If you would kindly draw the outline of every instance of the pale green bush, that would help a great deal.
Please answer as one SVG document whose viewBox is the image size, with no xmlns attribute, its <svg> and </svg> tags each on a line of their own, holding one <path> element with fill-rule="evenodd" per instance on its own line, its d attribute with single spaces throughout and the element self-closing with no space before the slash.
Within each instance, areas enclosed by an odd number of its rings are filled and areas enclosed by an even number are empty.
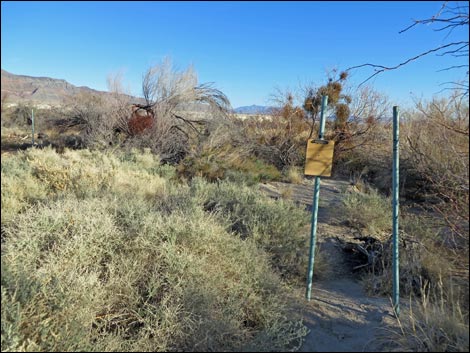
<svg viewBox="0 0 470 353">
<path fill-rule="evenodd" d="M 158 158 L 147 154 L 115 155 L 86 151 L 67 151 L 61 156 L 48 149 L 30 151 L 10 157 L 6 163 L 2 159 L 2 178 L 25 180 L 43 192 L 40 203 L 29 197 L 23 197 L 24 207 L 9 210 L 8 222 L 2 223 L 2 339 L 2 351 L 233 351 L 290 350 L 298 346 L 306 332 L 301 322 L 290 319 L 281 280 L 271 267 L 272 249 L 261 244 L 274 244 L 288 229 L 277 217 L 284 217 L 293 210 L 289 205 L 265 199 L 247 205 L 236 209 L 236 216 L 249 220 L 246 239 L 230 234 L 230 214 L 211 213 L 203 207 L 205 198 L 218 192 L 216 186 L 200 181 L 191 186 L 176 183 L 159 176 L 171 174 L 171 169 L 158 166 Z M 11 200 L 22 194 L 17 184 L 8 182 L 2 190 L 2 200 Z M 222 199 L 231 193 L 250 192 L 246 186 L 232 186 L 226 183 Z M 259 214 L 246 216 L 244 212 Z"/>
<path fill-rule="evenodd" d="M 387 239 L 387 235 L 391 230 L 392 225 L 391 220 L 392 209 L 391 204 L 391 199 L 383 196 L 373 188 L 368 188 L 367 193 L 358 191 L 348 192 L 343 200 L 343 209 L 345 218 L 351 226 L 360 230 L 365 234 L 371 235 L 380 239 L 383 240 Z"/>
<path fill-rule="evenodd" d="M 227 222 L 227 230 L 236 234 L 242 239 L 252 238 L 257 244 L 271 255 L 271 263 L 285 276 L 303 276 L 306 267 L 307 253 L 307 241 L 308 237 L 305 231 L 305 226 L 309 224 L 309 216 L 307 212 L 297 207 L 293 202 L 285 200 L 272 200 L 263 195 L 254 187 L 222 181 L 216 184 L 208 184 L 201 179 L 195 178 L 191 185 L 192 191 L 207 211 L 216 214 L 218 218 Z"/>
</svg>

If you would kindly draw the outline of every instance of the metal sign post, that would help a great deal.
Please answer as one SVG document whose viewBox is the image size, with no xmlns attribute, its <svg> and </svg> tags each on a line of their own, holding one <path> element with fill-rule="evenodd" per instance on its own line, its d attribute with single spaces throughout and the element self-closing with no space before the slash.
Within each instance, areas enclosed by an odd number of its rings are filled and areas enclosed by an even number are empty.
<svg viewBox="0 0 470 353">
<path fill-rule="evenodd" d="M 32 146 L 34 146 L 34 124 L 35 126 L 34 121 L 34 112 L 32 108 L 32 113 L 31 117 L 32 123 Z"/>
<path fill-rule="evenodd" d="M 311 296 L 311 292 L 313 273 L 316 238 L 317 221 L 318 209 L 319 193 L 320 187 L 320 176 L 315 176 L 314 192 L 312 209 L 311 228 L 310 243 L 309 260 L 307 282 L 306 298 L 310 301 Z M 319 140 L 323 140 L 324 135 L 325 123 L 325 118 L 324 116 L 328 100 L 328 96 L 322 96 L 322 101 L 320 123 L 319 136 Z"/>
<path fill-rule="evenodd" d="M 392 267 L 393 275 L 393 304 L 394 310 L 398 316 L 399 314 L 399 241 L 399 111 L 397 106 L 393 106 L 393 159 L 392 172 L 393 176 L 392 181 L 393 189 L 392 212 L 393 210 L 392 221 L 393 224 L 392 229 L 393 253 L 393 269 Z"/>
</svg>

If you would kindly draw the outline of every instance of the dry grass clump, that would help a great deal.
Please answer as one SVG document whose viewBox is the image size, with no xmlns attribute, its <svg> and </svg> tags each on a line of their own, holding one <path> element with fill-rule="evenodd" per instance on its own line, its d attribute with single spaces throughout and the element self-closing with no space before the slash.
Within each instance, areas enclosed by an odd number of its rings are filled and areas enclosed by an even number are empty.
<svg viewBox="0 0 470 353">
<path fill-rule="evenodd" d="M 392 345 L 402 351 L 425 352 L 468 352 L 469 348 L 469 326 L 468 315 L 462 310 L 461 305 L 458 301 L 448 301 L 442 293 L 443 289 L 442 282 L 439 287 L 441 293 L 438 297 L 438 300 L 431 300 L 424 290 L 420 301 L 415 305 L 410 305 L 410 308 L 403 311 L 398 320 L 399 326 L 387 333 L 388 339 Z"/>
<path fill-rule="evenodd" d="M 292 166 L 287 169 L 286 175 L 285 177 L 287 182 L 294 184 L 300 184 L 304 181 L 304 177 L 303 170 L 300 169 L 302 168 Z"/>
<path fill-rule="evenodd" d="M 67 151 L 61 156 L 50 150 L 24 152 L 2 162 L 2 183 L 9 186 L 11 180 L 28 178 L 28 183 L 40 185 L 46 196 L 37 203 L 24 196 L 24 207 L 9 211 L 8 221 L 2 223 L 2 342 L 2 351 L 189 351 L 283 351 L 297 348 L 307 331 L 300 322 L 289 319 L 282 282 L 272 267 L 272 257 L 289 259 L 280 249 L 292 242 L 292 224 L 301 223 L 301 217 L 289 205 L 265 199 L 248 188 L 226 182 L 220 187 L 197 179 L 189 186 L 171 181 L 167 176 L 175 173 L 167 167 L 159 166 L 158 157 L 135 151 L 116 155 L 85 151 Z M 2 190 L 2 201 L 13 199 L 23 192 L 11 186 Z M 234 236 L 233 219 L 240 219 L 247 229 L 243 236 Z M 210 212 L 205 206 L 210 199 L 223 206 L 224 212 Z M 247 193 L 247 198 L 236 198 L 230 212 L 229 197 Z"/>
</svg>

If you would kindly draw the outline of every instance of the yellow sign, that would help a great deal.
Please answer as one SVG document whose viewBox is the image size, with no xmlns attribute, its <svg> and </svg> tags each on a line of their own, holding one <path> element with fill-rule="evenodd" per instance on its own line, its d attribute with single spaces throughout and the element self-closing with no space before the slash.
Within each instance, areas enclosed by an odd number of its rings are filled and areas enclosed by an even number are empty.
<svg viewBox="0 0 470 353">
<path fill-rule="evenodd" d="M 307 143 L 305 170 L 304 175 L 320 176 L 331 176 L 331 172 L 333 160 L 334 141 L 318 140 L 309 140 Z"/>
</svg>

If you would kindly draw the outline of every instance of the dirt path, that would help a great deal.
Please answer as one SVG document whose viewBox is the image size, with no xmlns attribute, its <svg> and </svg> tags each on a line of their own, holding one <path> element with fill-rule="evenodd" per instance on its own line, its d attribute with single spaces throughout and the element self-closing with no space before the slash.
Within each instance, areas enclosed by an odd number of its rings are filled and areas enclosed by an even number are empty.
<svg viewBox="0 0 470 353">
<path fill-rule="evenodd" d="M 312 297 L 310 301 L 305 300 L 305 287 L 296 289 L 295 295 L 296 309 L 301 310 L 305 325 L 311 330 L 299 351 L 306 352 L 368 352 L 392 351 L 392 347 L 386 343 L 387 328 L 396 324 L 389 298 L 368 296 L 358 278 L 352 275 L 351 268 L 343 251 L 338 245 L 337 238 L 349 241 L 353 239 L 350 228 L 346 227 L 342 218 L 339 206 L 345 191 L 352 186 L 346 181 L 327 179 L 321 179 L 320 198 L 318 216 L 317 245 L 324 261 L 328 261 L 329 274 L 321 279 L 314 279 L 312 289 Z M 309 179 L 304 185 L 296 185 L 280 183 L 269 183 L 261 185 L 261 190 L 273 197 L 284 197 L 289 198 L 311 210 L 313 191 L 313 182 Z"/>
<path fill-rule="evenodd" d="M 305 324 L 311 330 L 300 351 L 305 352 L 367 352 L 390 351 L 390 347 L 386 347 L 383 339 L 386 334 L 385 328 L 389 325 L 395 324 L 388 298 L 373 298 L 366 295 L 360 283 L 352 279 L 343 277 L 314 283 L 312 291 L 312 301 L 304 303 L 305 307 L 303 314 Z"/>
</svg>

